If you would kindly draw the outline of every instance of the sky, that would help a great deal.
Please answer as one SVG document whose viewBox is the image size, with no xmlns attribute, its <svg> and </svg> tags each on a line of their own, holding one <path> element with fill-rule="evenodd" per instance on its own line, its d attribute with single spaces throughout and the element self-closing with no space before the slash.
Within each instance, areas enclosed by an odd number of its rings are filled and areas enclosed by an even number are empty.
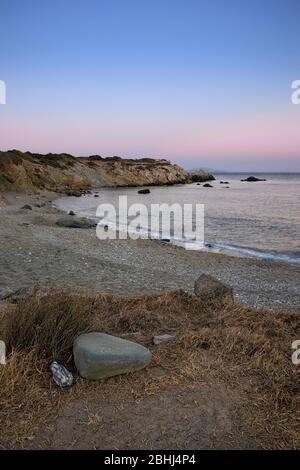
<svg viewBox="0 0 300 470">
<path fill-rule="evenodd" d="M 300 78 L 300 0 L 294 0 L 21 0 L 0 0 L 0 79 L 6 83 L 6 105 L 0 105 L 0 150 L 16 148 L 23 151 L 69 153 L 76 155 L 89 155 L 167 158 L 188 168 L 202 167 L 222 171 L 300 171 L 300 105 L 291 104 L 292 82 Z"/>
</svg>

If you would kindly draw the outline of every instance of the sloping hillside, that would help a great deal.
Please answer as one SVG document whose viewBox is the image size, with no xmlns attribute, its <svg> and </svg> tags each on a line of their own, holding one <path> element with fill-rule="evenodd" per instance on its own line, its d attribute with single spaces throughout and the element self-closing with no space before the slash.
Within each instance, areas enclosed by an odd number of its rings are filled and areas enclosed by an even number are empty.
<svg viewBox="0 0 300 470">
<path fill-rule="evenodd" d="M 157 160 L 148 158 L 140 159 L 122 159 L 118 157 L 103 158 L 99 156 L 81 157 L 76 158 L 68 154 L 53 154 L 41 155 L 28 152 L 24 153 L 15 150 L 0 153 L 0 190 L 9 190 L 27 192 L 44 189 L 61 192 L 72 190 L 85 190 L 93 187 L 126 186 L 161 185 L 165 185 L 188 182 L 189 174 L 181 167 L 166 160 Z"/>
<path fill-rule="evenodd" d="M 181 183 L 185 182 L 188 176 L 182 168 L 165 160 L 142 159 L 138 160 L 128 160 L 115 157 L 105 159 L 99 156 L 84 157 L 76 158 L 67 154 L 51 154 L 45 155 L 33 154 L 28 152 L 24 153 L 15 150 L 6 152 L 0 152 L 0 189 L 5 190 L 11 190 L 27 192 L 37 189 L 44 189 L 58 191 L 73 189 L 85 190 L 92 187 L 158 185 Z"/>
</svg>

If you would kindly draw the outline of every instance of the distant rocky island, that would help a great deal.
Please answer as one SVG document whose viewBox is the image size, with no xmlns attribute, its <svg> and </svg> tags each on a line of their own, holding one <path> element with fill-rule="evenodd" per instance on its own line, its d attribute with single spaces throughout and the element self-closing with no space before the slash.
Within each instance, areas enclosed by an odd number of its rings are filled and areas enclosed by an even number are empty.
<svg viewBox="0 0 300 470">
<path fill-rule="evenodd" d="M 112 157 L 104 158 L 98 155 L 87 157 L 77 157 L 67 154 L 50 154 L 44 155 L 28 152 L 21 152 L 17 150 L 0 152 L 0 191 L 16 191 L 29 193 L 38 190 L 49 190 L 58 192 L 79 191 L 85 191 L 95 187 L 121 187 L 183 184 L 198 181 L 202 182 L 214 179 L 213 175 L 201 170 L 192 173 L 188 172 L 178 165 L 172 164 L 169 160 L 148 158 L 134 159 L 123 159 L 119 157 Z"/>
</svg>

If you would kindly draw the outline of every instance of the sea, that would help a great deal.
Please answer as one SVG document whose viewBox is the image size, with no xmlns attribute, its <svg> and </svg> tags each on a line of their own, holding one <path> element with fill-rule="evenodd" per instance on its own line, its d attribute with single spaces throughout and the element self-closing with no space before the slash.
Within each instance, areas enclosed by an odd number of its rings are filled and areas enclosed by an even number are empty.
<svg viewBox="0 0 300 470">
<path fill-rule="evenodd" d="M 94 189 L 91 194 L 80 197 L 64 197 L 57 200 L 54 205 L 60 210 L 64 212 L 74 211 L 78 216 L 96 218 L 96 212 L 99 204 L 111 204 L 118 207 L 119 196 L 127 196 L 129 206 L 135 203 L 144 203 L 150 211 L 151 204 L 181 204 L 204 205 L 204 235 L 206 251 L 221 252 L 233 255 L 258 258 L 291 263 L 300 265 L 300 173 L 268 173 L 264 174 L 226 173 L 215 175 L 216 180 L 211 182 L 212 188 L 207 188 L 196 183 L 191 184 L 168 186 L 149 186 L 150 194 L 138 194 L 139 188 L 104 188 Z M 170 243 L 180 244 L 185 243 L 186 239 L 181 240 L 171 232 L 168 236 Z M 254 176 L 267 181 L 251 182 L 241 182 L 249 176 Z M 157 233 L 156 237 L 166 238 L 165 233 Z M 147 228 L 140 227 L 140 231 L 147 230 Z"/>
</svg>

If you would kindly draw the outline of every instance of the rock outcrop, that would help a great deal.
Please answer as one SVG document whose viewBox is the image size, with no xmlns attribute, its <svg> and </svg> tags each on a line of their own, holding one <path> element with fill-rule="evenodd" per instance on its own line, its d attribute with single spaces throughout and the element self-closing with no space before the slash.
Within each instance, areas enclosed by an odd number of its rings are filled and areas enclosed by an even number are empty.
<svg viewBox="0 0 300 470">
<path fill-rule="evenodd" d="M 18 191 L 27 193 L 45 189 L 60 192 L 68 192 L 73 195 L 77 192 L 86 191 L 93 187 L 136 186 L 168 185 L 188 182 L 189 174 L 182 168 L 165 160 L 157 160 L 148 158 L 138 159 L 122 159 L 118 157 L 103 158 L 99 156 L 81 157 L 74 157 L 68 154 L 49 154 L 45 155 L 35 154 L 29 152 L 23 153 L 16 150 L 0 152 L 0 190 Z"/>
<path fill-rule="evenodd" d="M 211 181 L 215 180 L 215 177 L 211 174 L 202 170 L 195 170 L 191 172 L 190 172 L 189 176 L 191 181 L 194 182 L 204 182 Z"/>
<path fill-rule="evenodd" d="M 203 182 L 210 181 L 215 179 L 213 175 L 202 170 L 193 171 L 189 173 L 179 166 L 163 159 L 158 160 L 149 158 L 135 159 L 123 159 L 119 157 L 113 157 L 103 158 L 98 155 L 87 157 L 77 157 L 67 154 L 52 154 L 42 155 L 29 152 L 24 153 L 17 150 L 0 152 L 0 191 L 16 191 L 29 193 L 39 190 L 47 190 L 61 192 L 78 196 L 94 187 L 130 187 L 164 185 L 182 184 L 190 182 Z"/>
</svg>

